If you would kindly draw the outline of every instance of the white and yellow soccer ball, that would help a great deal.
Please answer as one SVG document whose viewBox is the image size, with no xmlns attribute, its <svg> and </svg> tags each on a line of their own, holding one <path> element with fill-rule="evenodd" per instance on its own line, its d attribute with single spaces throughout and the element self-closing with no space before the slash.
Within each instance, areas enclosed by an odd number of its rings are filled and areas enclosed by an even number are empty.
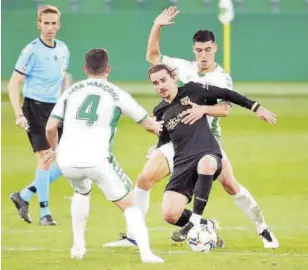
<svg viewBox="0 0 308 270">
<path fill-rule="evenodd" d="M 207 225 L 205 225 L 201 224 L 200 226 L 196 226 L 192 228 L 189 232 L 187 236 L 187 242 L 191 249 L 195 252 L 208 252 L 215 248 L 217 243 L 217 236 L 216 232 L 212 229 L 209 229 Z"/>
</svg>

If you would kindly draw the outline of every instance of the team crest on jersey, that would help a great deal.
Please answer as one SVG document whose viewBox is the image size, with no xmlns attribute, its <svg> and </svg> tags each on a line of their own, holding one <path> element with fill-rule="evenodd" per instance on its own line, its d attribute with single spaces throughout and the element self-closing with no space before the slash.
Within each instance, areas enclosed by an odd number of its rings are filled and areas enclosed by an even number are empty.
<svg viewBox="0 0 308 270">
<path fill-rule="evenodd" d="M 21 70 L 22 73 L 26 73 L 27 69 L 27 66 L 26 65 L 24 66 L 23 67 Z"/>
<path fill-rule="evenodd" d="M 184 105 L 184 106 L 189 104 L 191 102 L 189 97 L 187 96 L 185 97 L 180 100 L 182 105 Z"/>
</svg>

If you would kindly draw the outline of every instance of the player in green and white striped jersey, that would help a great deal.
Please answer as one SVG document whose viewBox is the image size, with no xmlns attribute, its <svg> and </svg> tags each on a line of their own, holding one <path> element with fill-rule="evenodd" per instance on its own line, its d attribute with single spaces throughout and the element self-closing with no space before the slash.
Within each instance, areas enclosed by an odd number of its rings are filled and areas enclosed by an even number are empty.
<svg viewBox="0 0 308 270">
<path fill-rule="evenodd" d="M 90 195 L 92 187 L 92 182 L 96 183 L 107 199 L 115 203 L 122 210 L 127 222 L 128 227 L 132 230 L 139 247 L 142 263 L 164 263 L 163 259 L 152 253 L 149 243 L 148 231 L 142 213 L 133 200 L 131 189 L 132 185 L 128 176 L 121 170 L 112 153 L 112 143 L 121 114 L 125 114 L 152 133 L 158 134 L 162 129 L 161 124 L 148 116 L 146 110 L 141 106 L 126 92 L 107 80 L 110 69 L 108 53 L 103 49 L 92 49 L 85 56 L 85 71 L 87 79 L 76 83 L 64 92 L 53 109 L 46 126 L 46 136 L 51 149 L 47 154 L 46 161 L 51 160 L 56 156 L 57 163 L 63 174 L 70 182 L 74 189 L 75 193 L 72 199 L 71 209 L 73 233 L 73 245 L 71 251 L 71 257 L 75 259 L 82 259 L 85 254 L 85 229 L 90 207 Z M 63 122 L 63 135 L 58 145 L 57 129 Z"/>
<path fill-rule="evenodd" d="M 161 54 L 159 44 L 160 35 L 162 27 L 174 24 L 173 20 L 179 12 L 176 7 L 170 7 L 164 11 L 156 18 L 149 37 L 147 52 L 147 61 L 152 64 L 164 63 L 174 69 L 179 79 L 180 83 L 187 83 L 191 81 L 212 85 L 224 88 L 232 89 L 232 79 L 215 61 L 215 55 L 217 51 L 217 46 L 214 35 L 211 31 L 201 30 L 196 33 L 193 38 L 193 49 L 196 59 L 195 61 L 189 61 L 182 59 L 169 57 Z M 222 149 L 223 157 L 222 164 L 223 168 L 219 180 L 226 192 L 232 196 L 236 204 L 245 215 L 251 220 L 262 240 L 265 248 L 278 248 L 279 244 L 275 236 L 269 229 L 260 208 L 250 192 L 237 181 L 234 175 L 231 163 Z M 161 146 L 153 151 L 142 172 L 138 177 L 135 189 L 135 196 L 137 204 L 142 210 L 145 215 L 149 207 L 149 192 L 154 183 L 159 181 L 172 172 L 174 151 L 171 142 Z M 210 115 L 224 116 L 228 114 L 229 109 L 229 105 L 223 102 L 214 106 L 202 106 L 194 105 L 188 112 L 182 121 L 186 123 L 191 123 L 196 121 L 206 114 L 213 133 L 219 142 L 221 139 L 221 133 L 219 123 L 219 118 L 209 116 Z M 105 246 L 126 246 L 130 245 L 131 239 L 129 231 L 128 235 L 121 240 Z M 181 217 L 178 217 L 178 222 L 172 223 L 179 224 Z"/>
</svg>

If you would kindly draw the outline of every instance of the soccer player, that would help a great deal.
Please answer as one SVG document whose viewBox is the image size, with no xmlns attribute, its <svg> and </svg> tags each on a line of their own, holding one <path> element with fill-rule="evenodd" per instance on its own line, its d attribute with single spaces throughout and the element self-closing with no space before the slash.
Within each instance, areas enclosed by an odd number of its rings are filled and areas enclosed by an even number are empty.
<svg viewBox="0 0 308 270">
<path fill-rule="evenodd" d="M 39 8 L 37 14 L 37 26 L 40 32 L 40 36 L 31 42 L 24 48 L 19 57 L 9 83 L 9 95 L 16 119 L 16 125 L 26 130 L 33 150 L 36 156 L 37 164 L 35 179 L 30 185 L 19 192 L 13 193 L 10 197 L 18 210 L 20 215 L 26 222 L 31 223 L 32 221 L 28 211 L 29 201 L 36 191 L 37 192 L 40 206 L 40 225 L 56 225 L 56 221 L 52 218 L 48 203 L 49 199 L 49 184 L 56 180 L 61 174 L 59 168 L 54 164 L 50 167 L 44 163 L 44 153 L 50 148 L 45 135 L 45 129 L 46 123 L 51 112 L 61 93 L 62 88 L 68 87 L 68 79 L 66 75 L 66 71 L 69 63 L 69 52 L 67 47 L 64 42 L 55 39 L 56 34 L 60 27 L 60 12 L 56 6 L 45 5 Z M 24 99 L 23 106 L 20 105 L 20 92 L 19 87 L 24 82 L 23 91 L 23 95 Z"/>
<path fill-rule="evenodd" d="M 272 124 L 276 123 L 276 115 L 265 109 L 260 104 L 245 97 L 233 91 L 208 85 L 203 85 L 192 82 L 178 88 L 176 84 L 177 79 L 170 68 L 163 64 L 159 64 L 152 67 L 149 71 L 149 77 L 155 89 L 162 99 L 158 106 L 154 108 L 154 115 L 158 121 L 163 121 L 164 129 L 160 136 L 158 145 L 163 145 L 171 141 L 174 148 L 174 169 L 169 182 L 166 187 L 163 202 L 163 214 L 166 221 L 171 224 L 182 226 L 180 230 L 174 232 L 171 237 L 175 241 L 180 242 L 185 240 L 188 232 L 194 226 L 199 226 L 202 220 L 202 215 L 205 207 L 208 201 L 213 182 L 221 172 L 222 168 L 222 153 L 218 142 L 211 131 L 207 118 L 205 115 L 192 124 L 187 124 L 182 121 L 186 111 L 191 107 L 191 102 L 200 105 L 205 105 L 216 101 L 216 99 L 222 99 L 236 104 L 253 111 L 259 118 Z M 185 209 L 186 204 L 190 202 L 194 193 L 193 211 Z"/>
<path fill-rule="evenodd" d="M 107 80 L 110 69 L 108 53 L 103 49 L 92 49 L 86 54 L 84 71 L 87 75 L 87 79 L 79 82 L 70 87 L 61 97 L 54 108 L 48 121 L 46 129 L 46 135 L 52 151 L 48 154 L 51 158 L 56 150 L 56 160 L 65 177 L 68 178 L 75 191 L 72 201 L 71 208 L 74 244 L 71 250 L 71 257 L 81 259 L 85 253 L 85 242 L 84 237 L 86 222 L 89 212 L 92 180 L 104 194 L 106 198 L 119 206 L 124 213 L 128 226 L 133 233 L 138 244 L 142 263 L 162 263 L 163 259 L 153 254 L 149 245 L 148 231 L 142 214 L 139 208 L 135 205 L 131 191 L 132 183 L 128 176 L 120 168 L 112 154 L 112 144 L 120 117 L 122 113 L 130 117 L 149 131 L 158 134 L 162 129 L 162 124 L 148 117 L 146 112 L 130 95 Z M 58 147 L 58 129 L 63 122 L 64 129 L 62 137 Z"/>
<path fill-rule="evenodd" d="M 179 12 L 176 7 L 171 7 L 163 11 L 155 20 L 149 38 L 146 58 L 149 63 L 154 64 L 164 63 L 174 69 L 181 84 L 190 82 L 190 81 L 203 83 L 225 88 L 232 89 L 232 79 L 215 61 L 215 56 L 218 48 L 216 43 L 214 34 L 210 31 L 206 30 L 201 30 L 195 33 L 193 40 L 193 51 L 197 60 L 193 61 L 169 57 L 161 54 L 159 45 L 160 35 L 162 27 L 174 24 L 173 20 Z M 249 191 L 238 182 L 234 176 L 231 164 L 225 152 L 221 149 L 223 155 L 222 162 L 222 171 L 218 179 L 227 193 L 231 195 L 237 205 L 240 209 L 251 221 L 254 225 L 263 242 L 264 248 L 279 248 L 279 243 L 275 236 L 266 223 L 265 219 L 257 203 Z M 167 143 L 158 147 L 149 155 L 149 159 L 137 179 L 135 190 L 135 194 L 137 205 L 143 210 L 144 216 L 148 212 L 151 187 L 173 171 L 173 163 L 174 151 L 172 143 Z M 186 123 L 192 123 L 203 117 L 205 109 L 195 104 L 188 112 L 183 120 Z M 221 146 L 221 134 L 218 117 L 208 117 L 207 118 L 214 136 Z M 127 236 L 123 235 L 123 239 L 104 246 L 130 246 L 134 244 L 128 232 Z M 230 108 L 224 103 L 215 105 L 212 109 L 219 109 L 224 110 L 224 115 L 228 115 Z"/>
</svg>

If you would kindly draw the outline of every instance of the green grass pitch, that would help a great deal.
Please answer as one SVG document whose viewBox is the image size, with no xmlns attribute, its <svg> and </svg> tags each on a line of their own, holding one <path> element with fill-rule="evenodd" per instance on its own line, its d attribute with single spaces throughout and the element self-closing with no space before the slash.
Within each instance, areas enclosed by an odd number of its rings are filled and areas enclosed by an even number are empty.
<svg viewBox="0 0 308 270">
<path fill-rule="evenodd" d="M 165 265 L 142 265 L 136 249 L 104 249 L 101 244 L 117 239 L 120 232 L 125 231 L 125 222 L 119 209 L 107 201 L 95 187 L 91 200 L 91 211 L 87 226 L 86 238 L 88 252 L 83 261 L 70 260 L 69 253 L 72 241 L 70 215 L 70 202 L 68 198 L 72 195 L 72 190 L 67 181 L 62 177 L 51 186 L 51 195 L 50 204 L 52 212 L 59 225 L 55 227 L 39 227 L 38 222 L 38 205 L 36 196 L 31 202 L 30 209 L 33 220 L 33 224 L 26 224 L 19 217 L 9 198 L 10 193 L 20 189 L 33 179 L 35 167 L 35 158 L 30 148 L 26 134 L 15 126 L 13 112 L 4 94 L 2 103 L 2 270 L 28 270 L 93 269 L 118 270 L 141 269 L 182 270 L 186 269 L 237 270 L 243 269 L 262 270 L 275 269 L 279 270 L 308 269 L 308 175 L 305 169 L 308 163 L 308 127 L 307 123 L 308 107 L 308 96 L 251 96 L 278 114 L 278 123 L 274 126 L 267 125 L 258 119 L 250 112 L 238 107 L 233 108 L 229 117 L 222 119 L 223 139 L 224 148 L 232 162 L 235 174 L 240 182 L 249 189 L 258 202 L 269 224 L 280 241 L 281 248 L 277 250 L 264 250 L 261 242 L 250 222 L 235 205 L 231 197 L 226 194 L 218 183 L 214 184 L 205 216 L 218 218 L 222 227 L 222 234 L 226 241 L 226 248 L 208 253 L 192 253 L 186 244 L 175 246 L 169 240 L 170 234 L 174 228 L 163 221 L 161 214 L 161 202 L 166 179 L 154 187 L 151 193 L 151 205 L 147 220 L 153 249 L 165 259 Z M 144 165 L 146 151 L 155 141 L 155 137 L 145 132 L 128 118 L 123 117 L 117 133 L 115 153 L 122 167 L 133 180 Z M 158 102 L 158 97 L 136 95 L 137 100 L 149 110 Z"/>
</svg>

